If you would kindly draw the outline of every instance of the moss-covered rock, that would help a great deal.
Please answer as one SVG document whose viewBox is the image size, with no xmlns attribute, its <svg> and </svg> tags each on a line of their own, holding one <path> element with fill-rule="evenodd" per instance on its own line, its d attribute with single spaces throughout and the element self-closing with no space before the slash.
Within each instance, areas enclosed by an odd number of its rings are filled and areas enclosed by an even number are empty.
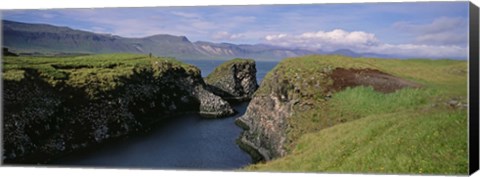
<svg viewBox="0 0 480 177">
<path fill-rule="evenodd" d="M 285 156 L 288 152 L 289 145 L 294 141 L 302 134 L 307 132 L 304 127 L 313 127 L 307 123 L 299 126 L 301 120 L 295 120 L 295 118 L 307 112 L 314 112 L 317 110 L 316 114 L 320 115 L 322 107 L 334 93 L 350 87 L 363 86 L 372 87 L 377 91 L 386 93 L 407 87 L 417 88 L 421 85 L 386 73 L 360 59 L 356 59 L 340 56 L 310 56 L 306 57 L 290 58 L 282 61 L 271 71 L 266 75 L 260 87 L 256 92 L 250 102 L 246 112 L 243 116 L 237 119 L 237 125 L 241 125 L 245 130 L 239 139 L 242 146 L 251 146 L 245 149 L 249 152 L 254 152 L 253 156 L 261 155 L 262 159 L 266 161 Z M 311 130 L 319 130 L 314 126 Z"/>
<path fill-rule="evenodd" d="M 103 55 L 99 58 L 91 59 L 99 56 L 92 56 L 77 63 L 68 63 L 79 59 L 74 57 L 69 61 L 64 61 L 57 58 L 53 59 L 46 59 L 40 64 L 33 58 L 20 58 L 16 61 L 10 57 L 4 66 L 3 97 L 4 112 L 3 117 L 3 144 L 4 149 L 2 158 L 5 163 L 42 163 L 63 154 L 81 149 L 119 137 L 127 136 L 136 132 L 148 130 L 151 125 L 165 120 L 179 113 L 196 112 L 209 117 L 217 117 L 229 115 L 234 113 L 228 102 L 208 91 L 198 68 L 175 61 L 171 59 L 130 56 L 117 60 L 114 55 Z M 57 78 L 51 73 L 64 73 L 65 77 Z M 116 62 L 116 66 L 108 65 L 99 65 L 103 63 Z M 41 70 L 50 66 L 50 70 Z"/>
<path fill-rule="evenodd" d="M 254 60 L 250 59 L 238 59 L 238 58 L 226 62 L 217 67 L 217 68 L 204 79 L 209 86 L 209 90 L 225 99 L 230 100 L 240 101 L 252 99 L 251 98 L 258 87 L 256 76 L 256 65 Z"/>
</svg>

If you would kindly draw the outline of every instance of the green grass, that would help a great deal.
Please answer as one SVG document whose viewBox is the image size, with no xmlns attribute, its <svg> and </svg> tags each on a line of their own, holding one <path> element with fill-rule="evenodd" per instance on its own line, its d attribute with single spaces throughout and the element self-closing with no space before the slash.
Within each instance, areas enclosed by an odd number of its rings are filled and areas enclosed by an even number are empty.
<svg viewBox="0 0 480 177">
<path fill-rule="evenodd" d="M 415 173 L 438 174 L 466 174 L 468 167 L 466 115 L 466 111 L 453 111 L 438 109 L 433 109 L 426 111 L 407 111 L 384 114 L 371 115 L 360 119 L 331 127 L 315 133 L 305 134 L 299 141 L 295 150 L 285 157 L 265 164 L 260 164 L 249 167 L 249 170 L 272 171 L 298 171 L 331 172 L 378 173 Z"/>
<path fill-rule="evenodd" d="M 377 69 L 384 72 L 431 86 L 443 89 L 447 92 L 456 94 L 460 96 L 466 95 L 467 91 L 467 84 L 466 80 L 467 72 L 467 62 L 463 61 L 449 60 L 410 59 L 409 60 L 387 59 L 359 58 L 352 58 L 339 55 L 311 55 L 309 56 L 297 57 L 285 59 L 270 72 L 266 75 L 265 80 L 272 79 L 271 75 L 277 74 L 282 79 L 294 82 L 297 75 L 302 80 L 313 76 L 319 78 L 323 78 L 323 73 L 327 73 L 337 67 L 344 68 L 364 68 Z M 268 88 L 272 88 L 267 85 L 260 89 L 260 94 L 269 92 Z M 267 84 L 273 82 L 264 82 Z"/>
<path fill-rule="evenodd" d="M 264 163 L 247 166 L 244 170 L 273 171 L 287 171 L 369 173 L 411 173 L 444 174 L 466 174 L 468 169 L 467 136 L 467 110 L 463 108 L 451 108 L 446 103 L 450 100 L 456 100 L 467 104 L 467 61 L 413 59 L 415 60 L 394 60 L 359 58 L 352 58 L 340 56 L 306 56 L 284 60 L 266 76 L 258 94 L 268 94 L 280 83 L 287 83 L 282 87 L 287 87 L 289 98 L 301 100 L 300 104 L 294 107 L 295 113 L 287 119 L 291 126 L 287 131 L 287 156 Z M 370 87 L 361 87 L 349 88 L 333 94 L 329 100 L 324 99 L 326 87 L 318 87 L 319 84 L 331 84 L 326 74 L 337 67 L 348 68 L 373 68 L 403 78 L 421 83 L 423 87 L 419 89 L 404 89 L 388 94 L 377 92 Z"/>
<path fill-rule="evenodd" d="M 122 78 L 129 78 L 135 71 L 146 70 L 150 70 L 155 73 L 157 77 L 167 70 L 182 68 L 191 73 L 200 76 L 200 70 L 194 66 L 186 64 L 172 58 L 164 58 L 154 57 L 150 58 L 148 55 L 130 54 L 118 54 L 110 54 L 62 57 L 4 57 L 3 64 L 3 79 L 8 80 L 15 80 L 19 81 L 25 77 L 24 72 L 25 69 L 32 69 L 37 70 L 42 78 L 53 86 L 60 84 L 66 84 L 73 87 L 86 89 L 88 95 L 94 98 L 97 93 L 114 89 L 123 84 L 119 79 Z"/>
</svg>

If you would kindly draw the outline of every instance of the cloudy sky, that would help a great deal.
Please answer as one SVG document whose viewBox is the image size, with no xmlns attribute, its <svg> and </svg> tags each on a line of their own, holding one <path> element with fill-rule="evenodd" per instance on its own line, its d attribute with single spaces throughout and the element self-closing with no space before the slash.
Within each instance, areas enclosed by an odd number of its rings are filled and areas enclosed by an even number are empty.
<svg viewBox="0 0 480 177">
<path fill-rule="evenodd" d="M 220 6 L 136 8 L 59 9 L 39 10 L 7 10 L 2 12 L 2 19 L 33 23 L 44 23 L 101 33 L 107 33 L 127 37 L 144 37 L 157 34 L 167 34 L 187 36 L 191 41 L 201 41 L 224 42 L 239 44 L 254 44 L 261 43 L 308 49 L 321 49 L 325 51 L 331 51 L 339 49 L 348 49 L 358 52 L 369 52 L 417 57 L 428 57 L 432 58 L 445 57 L 466 58 L 468 49 L 468 2 L 422 2 L 418 3 L 372 3 L 338 4 L 294 5 L 247 6 Z"/>
</svg>

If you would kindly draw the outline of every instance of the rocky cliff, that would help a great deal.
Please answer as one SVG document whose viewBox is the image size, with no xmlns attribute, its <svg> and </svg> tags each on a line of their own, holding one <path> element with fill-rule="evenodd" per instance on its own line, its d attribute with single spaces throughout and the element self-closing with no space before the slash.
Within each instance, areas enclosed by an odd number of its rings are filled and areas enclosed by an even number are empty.
<svg viewBox="0 0 480 177">
<path fill-rule="evenodd" d="M 67 64 L 59 65 L 48 64 L 50 60 L 45 59 L 47 64 L 18 67 L 12 63 L 22 59 L 7 59 L 3 76 L 3 145 L 4 149 L 2 158 L 4 163 L 43 163 L 57 156 L 81 149 L 119 137 L 127 136 L 133 133 L 146 130 L 153 124 L 160 122 L 176 114 L 188 112 L 197 112 L 204 116 L 211 117 L 217 117 L 226 116 L 234 113 L 228 102 L 208 91 L 198 68 L 165 59 L 133 58 L 137 61 L 144 60 L 142 65 L 137 64 L 131 65 L 125 62 L 135 60 L 123 60 L 115 65 L 108 65 L 97 69 L 92 56 L 85 65 L 71 65 Z M 85 60 L 79 56 L 68 61 Z M 54 71 L 65 74 L 59 76 Z M 117 74 L 122 72 L 126 74 Z"/>
<path fill-rule="evenodd" d="M 239 143 L 243 149 L 247 150 L 256 161 L 269 160 L 284 156 L 289 153 L 288 149 L 295 137 L 292 132 L 305 132 L 302 128 L 295 125 L 295 118 L 310 110 L 317 109 L 321 109 L 323 104 L 328 104 L 328 100 L 334 93 L 349 87 L 364 86 L 371 87 L 378 92 L 389 93 L 407 87 L 417 88 L 422 85 L 410 81 L 399 78 L 379 70 L 374 67 L 350 58 L 334 56 L 312 56 L 303 58 L 292 58 L 284 60 L 277 65 L 274 69 L 267 74 L 258 90 L 254 95 L 248 107 L 246 112 L 242 117 L 238 118 L 236 123 L 245 130 L 239 139 Z"/>
<path fill-rule="evenodd" d="M 254 60 L 250 59 L 234 59 L 224 63 L 219 66 L 211 73 L 205 78 L 205 81 L 208 85 L 209 90 L 227 100 L 242 101 L 249 100 L 258 88 L 256 77 L 256 65 Z"/>
</svg>

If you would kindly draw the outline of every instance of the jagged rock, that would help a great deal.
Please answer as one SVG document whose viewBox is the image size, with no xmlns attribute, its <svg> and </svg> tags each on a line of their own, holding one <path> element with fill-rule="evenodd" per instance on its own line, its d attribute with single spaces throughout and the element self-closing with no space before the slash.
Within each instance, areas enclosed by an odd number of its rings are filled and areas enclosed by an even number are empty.
<svg viewBox="0 0 480 177">
<path fill-rule="evenodd" d="M 223 117 L 234 114 L 235 112 L 231 107 L 229 103 L 218 96 L 208 91 L 201 87 L 198 87 L 195 92 L 200 101 L 200 105 L 199 112 L 201 116 L 206 117 L 215 118 L 219 117 Z"/>
<path fill-rule="evenodd" d="M 116 138 L 129 135 L 136 132 L 148 130 L 149 126 L 173 117 L 172 115 L 189 112 L 198 112 L 202 115 L 209 117 L 221 117 L 235 113 L 228 102 L 207 90 L 198 68 L 190 70 L 180 67 L 164 67 L 160 74 L 155 72 L 155 67 L 161 67 L 162 63 L 156 62 L 146 68 L 140 69 L 133 69 L 133 73 L 127 77 L 118 77 L 119 86 L 112 90 L 96 92 L 92 95 L 88 95 L 85 87 L 76 87 L 60 82 L 55 86 L 47 82 L 36 69 L 25 69 L 24 77 L 19 80 L 4 80 L 3 91 L 3 104 L 4 108 L 3 121 L 3 142 L 4 148 L 2 159 L 4 163 L 44 163 L 63 154 L 84 148 Z"/>
<path fill-rule="evenodd" d="M 269 160 L 286 155 L 285 149 L 283 146 L 286 140 L 286 131 L 288 125 L 286 119 L 293 114 L 291 110 L 293 103 L 286 103 L 281 101 L 278 95 L 272 95 L 268 96 L 254 97 L 250 103 L 245 114 L 236 121 L 236 124 L 241 126 L 245 130 L 242 134 L 239 143 L 244 146 L 248 146 L 251 148 L 243 148 L 251 154 L 254 159 L 263 160 Z"/>
<path fill-rule="evenodd" d="M 220 65 L 211 73 L 204 79 L 208 85 L 209 90 L 225 99 L 229 100 L 242 101 L 251 99 L 258 87 L 256 76 L 256 65 L 254 60 L 250 59 L 234 59 Z"/>
</svg>

